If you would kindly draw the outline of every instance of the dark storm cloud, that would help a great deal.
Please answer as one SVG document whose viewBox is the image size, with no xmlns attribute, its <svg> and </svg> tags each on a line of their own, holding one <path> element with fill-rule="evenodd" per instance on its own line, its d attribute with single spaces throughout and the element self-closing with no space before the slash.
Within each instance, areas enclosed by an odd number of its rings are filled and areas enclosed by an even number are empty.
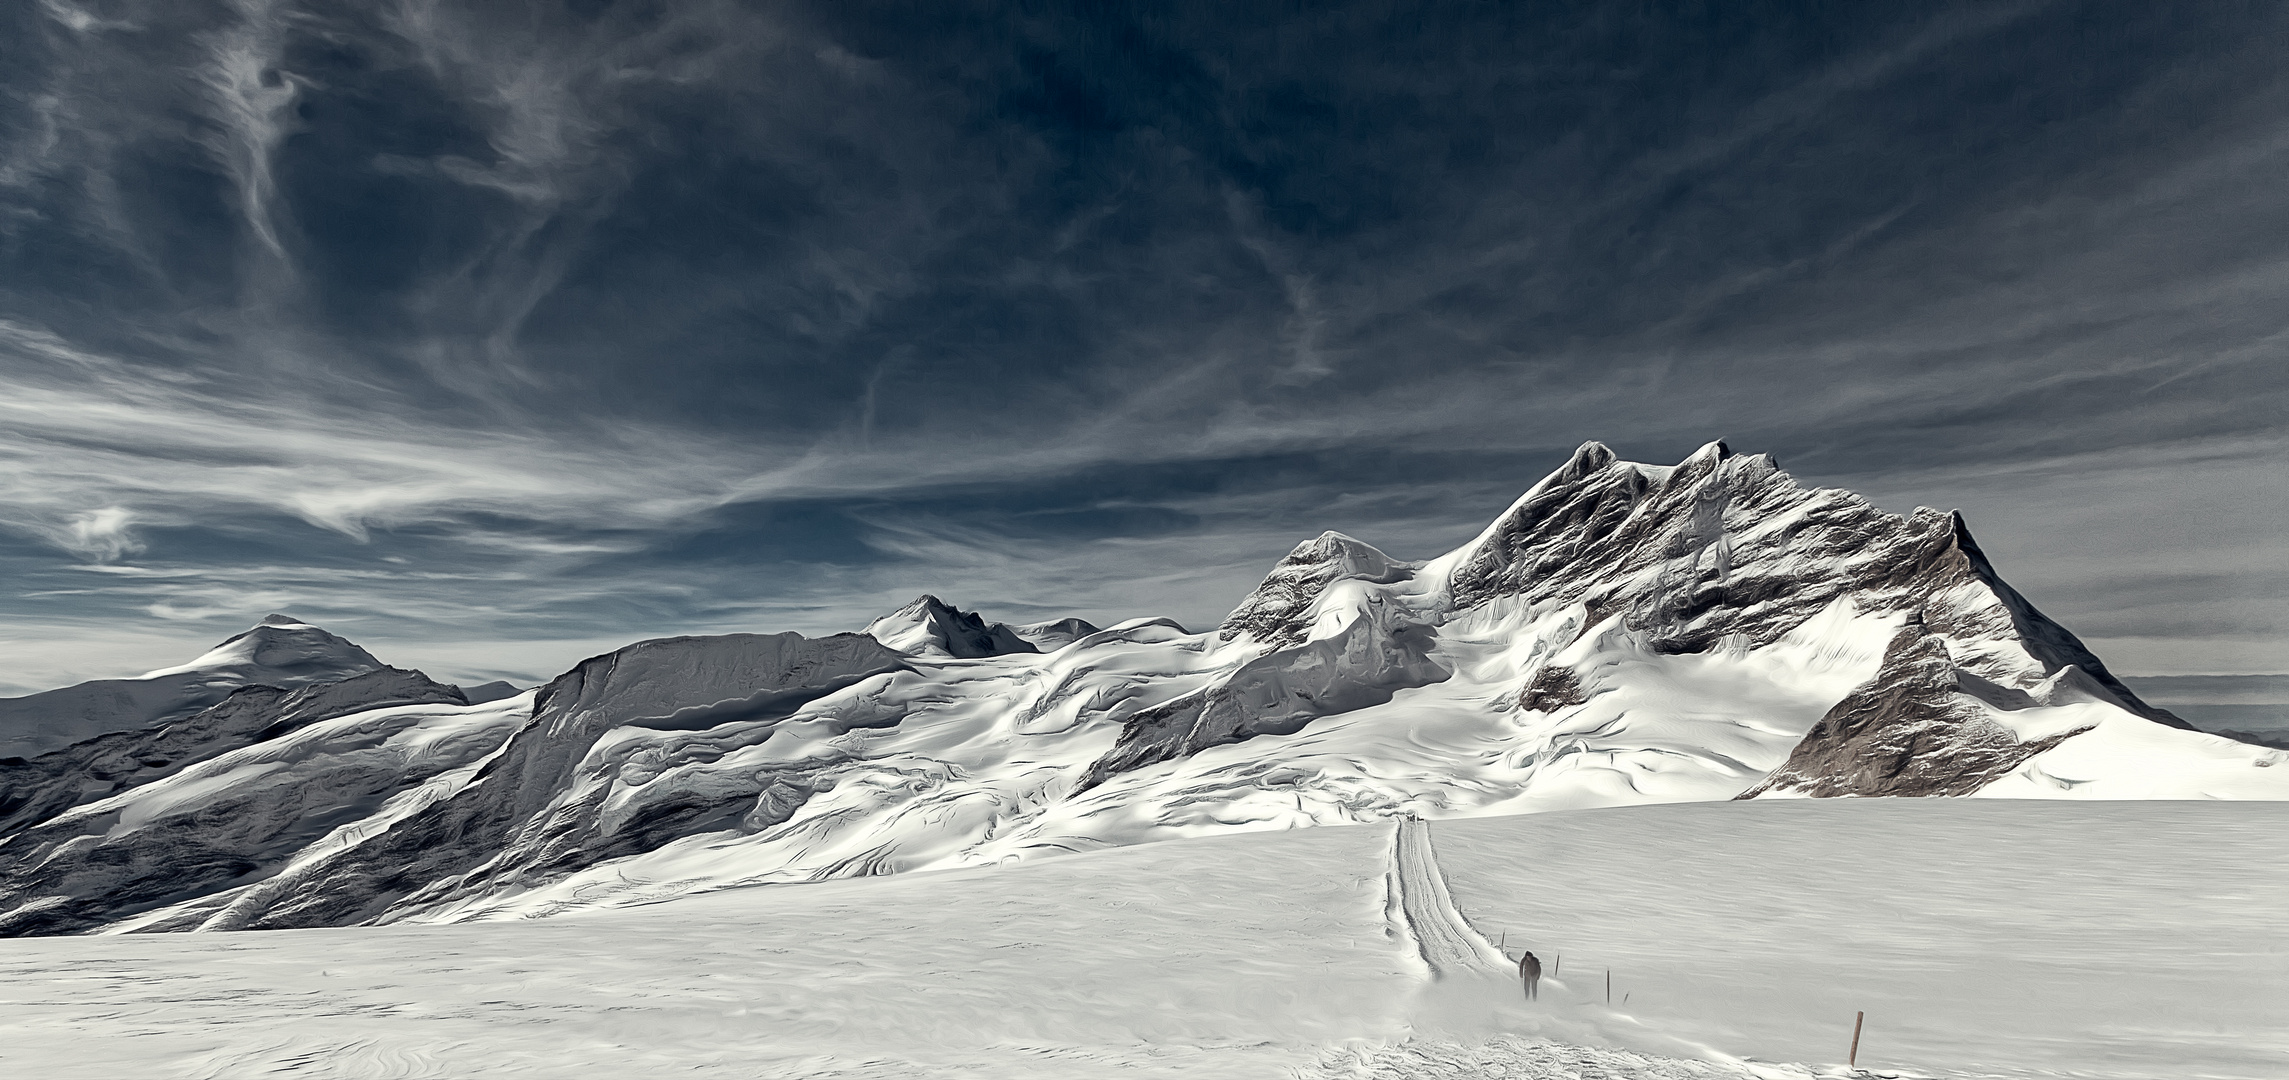
<svg viewBox="0 0 2289 1080">
<path fill-rule="evenodd" d="M 1214 616 L 1295 539 L 1336 527 L 1416 558 L 1451 547 L 1584 438 L 1666 462 L 1715 437 L 1895 505 L 1962 505 L 2010 575 L 2129 670 L 2267 670 L 2280 664 L 2289 260 L 2289 83 L 2278 62 L 2289 21 L 2277 7 L 2222 4 L 1182 6 L 1145 11 L 1018 4 L 41 3 L 0 14 L 11 51 L 0 74 L 0 526 L 23 686 L 175 659 L 149 642 L 210 637 L 279 606 L 326 620 L 396 657 L 537 676 L 564 659 L 540 645 L 718 628 L 838 630 L 926 588 L 1007 616 Z"/>
</svg>

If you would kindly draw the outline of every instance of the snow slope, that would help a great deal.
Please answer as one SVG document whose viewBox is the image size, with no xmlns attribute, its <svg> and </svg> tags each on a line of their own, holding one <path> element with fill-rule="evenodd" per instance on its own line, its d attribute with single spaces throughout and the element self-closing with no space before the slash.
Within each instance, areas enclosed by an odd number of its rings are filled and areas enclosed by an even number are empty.
<svg viewBox="0 0 2289 1080">
<path fill-rule="evenodd" d="M 257 685 L 290 688 L 340 680 L 385 666 L 365 650 L 318 627 L 283 615 L 271 615 L 249 631 L 236 635 L 187 664 L 151 671 L 135 679 L 99 680 L 24 697 L 0 699 L 0 758 L 37 756 L 101 734 L 151 727 L 207 709 L 241 686 Z"/>
<path fill-rule="evenodd" d="M 121 929 L 231 929 L 246 905 L 295 891 L 306 867 L 340 857 L 409 815 L 459 790 L 531 713 L 529 695 L 476 706 L 440 703 L 380 707 L 317 721 L 221 754 L 108 797 L 79 805 L 0 840 L 0 896 L 13 901 L 0 916 L 0 933 L 65 933 L 123 920 Z"/>
<path fill-rule="evenodd" d="M 2261 803 L 1825 800 L 1641 807 L 1431 823 L 1404 860 L 1391 825 L 1263 832 L 966 870 L 749 889 L 537 921 L 302 930 L 262 934 L 20 939 L 0 951 L 0 1070 L 49 1077 L 425 1076 L 1186 1077 L 1763 1077 L 1840 1077 L 1854 1009 L 1870 1013 L 1859 1076 L 2271 1079 L 2289 1062 L 2289 1025 L 2274 1006 L 2289 969 L 2289 933 L 2264 898 L 2289 894 L 2289 866 L 2273 856 L 2289 806 Z M 1537 1006 L 1466 936 L 1460 961 L 1434 979 L 1405 908 L 1392 891 L 1442 875 L 1462 934 L 1536 949 L 1550 968 Z M 1616 1007 L 1603 1005 L 1602 971 L 1615 970 Z"/>
</svg>

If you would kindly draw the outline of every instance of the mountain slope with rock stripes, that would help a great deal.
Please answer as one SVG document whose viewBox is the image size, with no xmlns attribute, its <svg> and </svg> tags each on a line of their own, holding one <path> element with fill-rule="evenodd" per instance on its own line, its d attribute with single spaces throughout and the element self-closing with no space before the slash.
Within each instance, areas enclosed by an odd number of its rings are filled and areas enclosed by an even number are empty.
<svg viewBox="0 0 2289 1080">
<path fill-rule="evenodd" d="M 1418 563 L 1333 532 L 1298 545 L 1220 625 L 1198 633 L 1161 618 L 1007 626 L 925 596 L 854 635 L 742 634 L 648 640 L 589 660 L 532 692 L 485 702 L 372 661 L 345 641 L 291 671 L 255 645 L 278 633 L 339 642 L 305 623 L 259 626 L 238 650 L 291 677 L 0 767 L 0 933 L 254 929 L 529 917 L 731 888 L 984 865 L 1181 837 L 1418 817 L 1431 819 L 1650 803 L 1853 796 L 2289 799 L 2289 753 L 2204 734 L 2142 700 L 2079 641 L 2001 579 L 1959 514 L 1888 514 L 1849 492 L 1803 487 L 1769 459 L 1712 443 L 1677 465 L 1631 464 L 1591 442 L 1458 550 Z"/>
</svg>

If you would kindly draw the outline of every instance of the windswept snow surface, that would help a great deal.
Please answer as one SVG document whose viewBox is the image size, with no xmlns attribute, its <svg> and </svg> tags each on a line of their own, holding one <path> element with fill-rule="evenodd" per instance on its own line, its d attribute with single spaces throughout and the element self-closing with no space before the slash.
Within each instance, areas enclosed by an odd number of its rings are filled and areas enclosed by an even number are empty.
<svg viewBox="0 0 2289 1080">
<path fill-rule="evenodd" d="M 1640 807 L 1428 824 L 1420 859 L 1400 860 L 1392 826 L 1284 831 L 1142 846 L 1033 863 L 727 892 L 544 920 L 197 935 L 17 939 L 0 944 L 0 1071 L 42 1077 L 719 1076 L 956 1077 L 1764 1078 L 1871 1076 L 2278 1079 L 2289 1056 L 2277 990 L 2289 979 L 2289 934 L 2268 899 L 2289 894 L 2289 867 L 2276 857 L 2289 806 L 2257 803 L 2083 803 L 1826 800 Z M 1468 956 L 1434 981 L 1389 893 L 1400 865 L 1407 881 L 1442 873 L 1466 933 L 1536 950 L 1547 965 L 1541 1001 L 1529 1007 L 1514 980 Z M 1842 1068 L 1854 1009 L 1870 1013 L 1858 1075 Z M 1615 971 L 1615 1007 L 1602 1003 L 1605 969 Z"/>
<path fill-rule="evenodd" d="M 1812 800 L 1640 807 L 1435 824 L 1438 853 L 1456 903 L 1480 929 L 1561 965 L 1542 987 L 1543 1004 L 1559 1012 L 1602 1003 L 1609 968 L 1615 1003 L 1649 1030 L 1730 1053 L 1777 1059 L 1835 1060 L 1847 1046 L 1855 1012 L 1867 1012 L 1860 1065 L 1954 1075 L 2273 1079 L 2289 1075 L 2289 933 L 2279 902 L 2289 895 L 2289 861 L 2281 857 L 2289 806 L 2275 802 L 2074 802 L 1927 800 Z"/>
</svg>

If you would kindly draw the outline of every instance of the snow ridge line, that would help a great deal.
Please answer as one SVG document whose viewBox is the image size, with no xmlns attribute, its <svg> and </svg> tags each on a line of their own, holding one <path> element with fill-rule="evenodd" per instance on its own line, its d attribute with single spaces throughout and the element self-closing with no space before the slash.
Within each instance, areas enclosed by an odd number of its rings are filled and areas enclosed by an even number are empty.
<svg viewBox="0 0 2289 1080">
<path fill-rule="evenodd" d="M 1511 965 L 1500 950 L 1476 931 L 1455 905 L 1431 847 L 1428 823 L 1410 816 L 1398 821 L 1387 879 L 1387 890 L 1395 900 L 1396 928 L 1410 939 L 1435 980 L 1470 973 L 1508 974 Z"/>
</svg>

